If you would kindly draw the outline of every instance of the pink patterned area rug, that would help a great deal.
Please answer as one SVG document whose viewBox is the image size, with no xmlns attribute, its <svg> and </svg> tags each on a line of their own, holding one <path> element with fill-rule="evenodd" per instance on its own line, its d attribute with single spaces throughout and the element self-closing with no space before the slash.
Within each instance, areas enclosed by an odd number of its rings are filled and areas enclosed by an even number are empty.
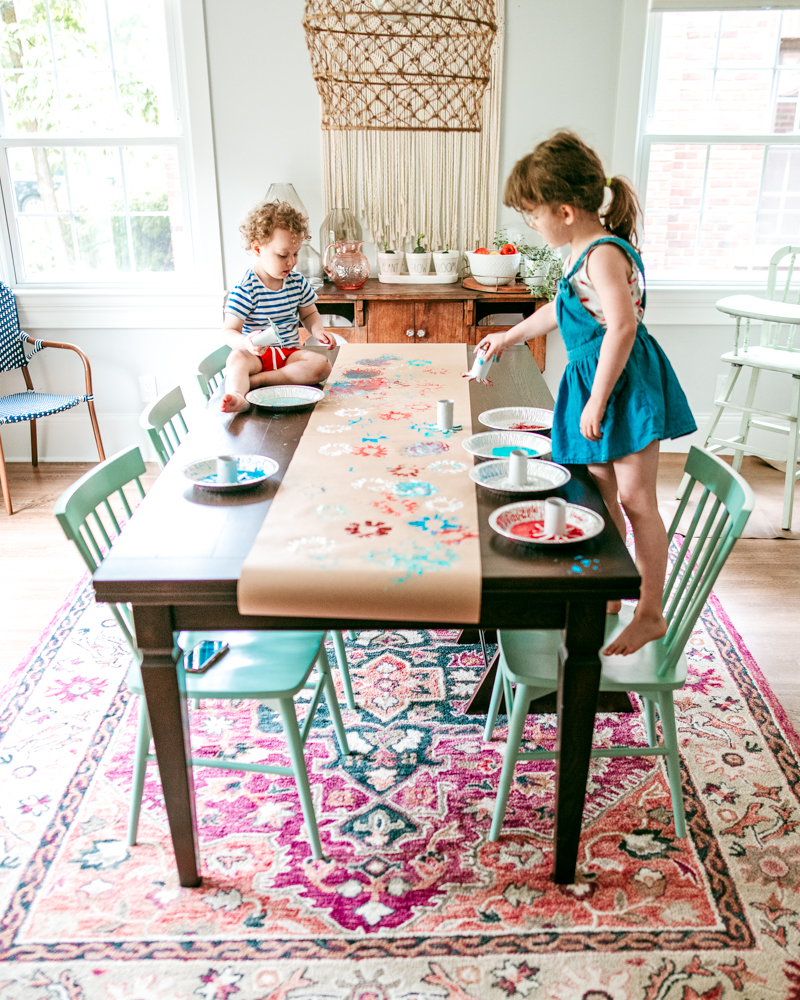
<svg viewBox="0 0 800 1000">
<path fill-rule="evenodd" d="M 491 745 L 482 743 L 481 719 L 462 715 L 463 704 L 482 669 L 479 649 L 455 644 L 453 632 L 362 632 L 348 646 L 359 711 L 343 712 L 353 755 L 340 758 L 328 718 L 321 712 L 306 749 L 326 861 L 312 861 L 292 779 L 211 769 L 195 770 L 203 886 L 191 891 L 177 885 L 157 771 L 149 767 L 138 845 L 125 846 L 137 706 L 123 684 L 129 657 L 112 620 L 87 588 L 77 592 L 12 679 L 0 703 L 0 1000 L 499 1000 L 505 998 L 560 1000 L 800 1000 L 800 743 L 723 609 L 712 598 L 691 640 L 689 682 L 676 698 L 689 838 L 676 841 L 663 763 L 645 758 L 595 760 L 591 771 L 577 883 L 563 888 L 551 883 L 553 764 L 533 761 L 519 766 L 500 842 L 487 839 L 503 751 L 502 728 Z M 257 703 L 206 702 L 190 714 L 196 755 L 288 763 L 279 725 L 270 711 Z M 598 716 L 597 742 L 644 741 L 643 718 L 639 714 Z M 536 743 L 553 744 L 555 716 L 531 718 L 526 736 Z"/>
</svg>

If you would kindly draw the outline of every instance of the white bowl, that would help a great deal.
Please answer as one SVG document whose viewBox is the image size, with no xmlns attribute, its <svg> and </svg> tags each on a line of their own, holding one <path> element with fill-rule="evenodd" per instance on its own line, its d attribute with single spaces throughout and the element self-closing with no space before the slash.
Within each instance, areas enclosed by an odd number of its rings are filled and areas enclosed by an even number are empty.
<svg viewBox="0 0 800 1000">
<path fill-rule="evenodd" d="M 476 457 L 489 459 L 508 458 L 511 451 L 519 449 L 526 451 L 529 458 L 545 458 L 551 453 L 551 442 L 549 438 L 539 434 L 522 431 L 492 431 L 473 435 L 462 442 L 464 449 Z"/>
<path fill-rule="evenodd" d="M 509 284 L 513 280 L 519 267 L 521 257 L 519 253 L 506 255 L 498 254 L 479 254 L 467 251 L 466 256 L 468 260 L 472 276 L 481 284 L 492 286 Z"/>
<path fill-rule="evenodd" d="M 543 532 L 544 500 L 516 502 L 496 509 L 489 516 L 489 524 L 497 533 L 518 543 L 547 545 L 562 545 L 584 542 L 600 533 L 605 528 L 605 522 L 601 515 L 587 508 L 571 503 L 566 504 L 566 534 L 562 536 L 545 536 Z"/>
<path fill-rule="evenodd" d="M 508 460 L 487 461 L 474 466 L 469 472 L 470 478 L 479 485 L 493 491 L 505 493 L 534 493 L 554 490 L 566 484 L 571 479 L 571 473 L 564 467 L 555 463 L 536 459 L 527 459 L 527 476 L 528 482 L 524 485 L 517 485 L 511 482 L 508 477 L 510 464 Z"/>
</svg>

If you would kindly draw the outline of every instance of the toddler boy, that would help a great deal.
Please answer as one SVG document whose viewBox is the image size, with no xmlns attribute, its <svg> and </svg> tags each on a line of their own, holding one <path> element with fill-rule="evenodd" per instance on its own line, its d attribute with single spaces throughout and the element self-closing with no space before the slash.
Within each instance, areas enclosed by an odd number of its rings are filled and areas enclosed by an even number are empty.
<svg viewBox="0 0 800 1000">
<path fill-rule="evenodd" d="M 316 352 L 300 349 L 298 330 L 299 321 L 323 345 L 330 350 L 336 345 L 333 336 L 325 331 L 321 317 L 315 305 L 316 295 L 305 277 L 293 270 L 303 239 L 309 239 L 308 220 L 286 202 L 263 202 L 252 209 L 240 227 L 244 245 L 256 256 L 253 266 L 229 294 L 225 307 L 224 340 L 232 349 L 227 361 L 225 392 L 221 407 L 223 412 L 240 412 L 250 407 L 244 395 L 252 388 L 269 385 L 301 384 L 310 385 L 323 381 L 331 371 L 331 364 Z M 265 328 L 267 317 L 277 326 L 281 346 L 265 347 L 253 344 L 251 336 Z"/>
</svg>

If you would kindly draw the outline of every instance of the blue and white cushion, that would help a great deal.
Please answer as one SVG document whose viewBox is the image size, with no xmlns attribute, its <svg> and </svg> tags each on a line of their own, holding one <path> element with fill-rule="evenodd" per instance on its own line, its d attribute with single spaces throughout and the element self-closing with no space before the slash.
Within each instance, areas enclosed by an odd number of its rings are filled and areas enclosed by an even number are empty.
<svg viewBox="0 0 800 1000">
<path fill-rule="evenodd" d="M 30 390 L 25 392 L 0 397 L 0 424 L 29 421 L 67 410 L 83 402 L 86 402 L 94 398 L 88 395 L 76 396 L 45 393 L 41 393 Z"/>
</svg>

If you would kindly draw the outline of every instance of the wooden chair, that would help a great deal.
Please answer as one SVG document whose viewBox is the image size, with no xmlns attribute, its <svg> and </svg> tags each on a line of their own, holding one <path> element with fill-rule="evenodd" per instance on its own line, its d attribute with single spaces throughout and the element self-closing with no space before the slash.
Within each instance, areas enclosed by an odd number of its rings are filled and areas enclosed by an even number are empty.
<svg viewBox="0 0 800 1000">
<path fill-rule="evenodd" d="M 719 458 L 692 446 L 685 468 L 689 480 L 668 533 L 672 540 L 696 483 L 703 487 L 696 512 L 679 549 L 664 589 L 663 608 L 668 627 L 665 637 L 628 656 L 600 656 L 602 668 L 600 691 L 635 692 L 643 697 L 648 747 L 613 747 L 592 750 L 592 756 L 665 756 L 677 836 L 685 837 L 685 821 L 681 785 L 679 756 L 672 692 L 684 685 L 688 669 L 684 649 L 718 574 L 753 510 L 755 496 L 746 481 Z M 509 731 L 489 840 L 499 839 L 517 760 L 555 759 L 554 751 L 519 752 L 530 702 L 556 689 L 559 658 L 563 656 L 561 633 L 555 630 L 498 630 L 498 641 L 501 654 L 486 727 L 486 738 L 490 740 L 502 696 L 509 710 Z M 610 616 L 606 643 L 629 623 L 634 609 L 625 605 L 619 616 Z M 660 714 L 664 744 L 658 745 L 655 708 Z"/>
<path fill-rule="evenodd" d="M 195 675 L 180 671 L 181 683 L 189 699 L 249 699 L 261 701 L 280 713 L 292 767 L 245 763 L 215 758 L 192 758 L 192 765 L 276 774 L 294 775 L 314 858 L 323 856 L 314 810 L 303 749 L 323 694 L 326 700 L 342 754 L 350 753 L 324 645 L 325 632 L 232 632 L 183 632 L 176 636 L 175 661 L 202 640 L 221 639 L 229 643 L 230 651 L 205 674 Z M 98 465 L 69 488 L 57 501 L 54 512 L 68 538 L 75 543 L 88 568 L 93 572 L 98 568 L 120 530 L 121 520 L 131 516 L 132 508 L 123 488 L 134 489 L 139 498 L 145 496 L 140 479 L 146 468 L 138 448 L 132 446 Z M 147 752 L 151 736 L 143 697 L 140 706 L 127 843 L 135 844 L 147 762 L 155 758 Z M 134 695 L 143 694 L 140 670 L 140 656 L 134 637 L 130 610 L 127 606 L 111 604 L 110 608 L 134 656 L 126 681 Z M 311 702 L 301 731 L 295 714 L 294 695 L 305 688 L 313 691 Z M 309 682 L 309 676 L 316 665 L 319 678 Z"/>
<path fill-rule="evenodd" d="M 227 345 L 222 345 L 199 362 L 196 377 L 200 388 L 206 400 L 210 399 L 214 391 L 223 379 L 222 373 L 231 350 Z"/>
<path fill-rule="evenodd" d="M 38 465 L 37 419 L 67 410 L 83 402 L 87 403 L 100 461 L 105 457 L 94 405 L 90 364 L 84 353 L 76 346 L 68 343 L 34 340 L 20 329 L 15 297 L 9 288 L 0 281 L 0 372 L 21 369 L 27 391 L 0 397 L 0 425 L 21 422 L 30 422 L 31 460 L 34 467 Z M 44 348 L 66 349 L 76 352 L 83 363 L 85 378 L 85 395 L 70 395 L 35 392 L 27 366 L 32 356 Z M 7 514 L 13 514 L 3 448 L 0 440 L 0 484 Z M 34 345 L 31 353 L 26 355 L 25 344 Z"/>
<path fill-rule="evenodd" d="M 794 344 L 795 331 L 800 325 L 800 285 L 791 283 L 800 246 L 786 246 L 777 251 L 770 259 L 766 298 L 750 295 L 729 296 L 717 301 L 717 309 L 736 318 L 734 349 L 720 357 L 730 368 L 720 396 L 714 400 L 714 409 L 705 433 L 704 447 L 713 452 L 734 450 L 733 468 L 739 472 L 745 454 L 756 455 L 766 459 L 787 461 L 782 526 L 786 531 L 791 528 L 795 485 L 797 480 L 798 428 L 800 421 L 800 344 Z M 765 369 L 791 378 L 791 400 L 788 411 L 775 409 L 762 399 L 761 408 L 754 404 L 760 376 Z M 783 452 L 758 447 L 747 443 L 752 428 L 786 436 L 787 442 Z M 739 433 L 730 439 L 716 436 L 717 425 L 726 409 L 741 415 Z M 745 367 L 751 371 L 743 406 L 730 401 L 740 375 Z M 759 343 L 753 346 L 749 341 L 751 321 L 761 324 Z M 786 272 L 785 278 L 778 284 L 778 271 L 784 265 Z M 743 339 L 740 333 L 743 319 L 745 323 Z M 782 264 L 788 256 L 788 264 Z"/>
</svg>

